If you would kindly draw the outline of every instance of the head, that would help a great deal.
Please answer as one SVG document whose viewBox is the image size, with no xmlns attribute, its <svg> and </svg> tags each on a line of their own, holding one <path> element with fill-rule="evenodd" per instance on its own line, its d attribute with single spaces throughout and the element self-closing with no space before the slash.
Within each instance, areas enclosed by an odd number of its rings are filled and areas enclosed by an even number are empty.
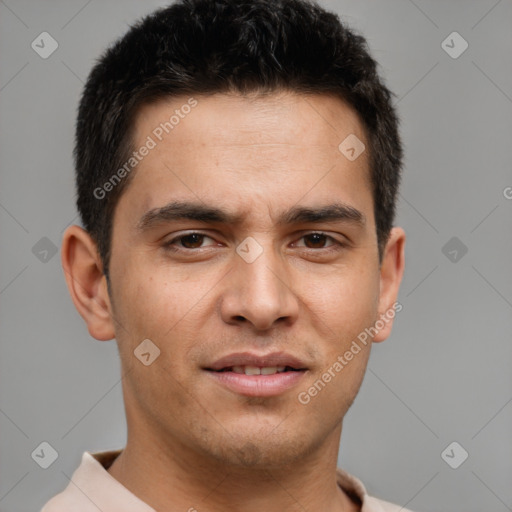
<svg viewBox="0 0 512 512">
<path fill-rule="evenodd" d="M 208 457 L 245 465 L 288 463 L 311 452 L 338 429 L 360 386 L 370 351 L 370 339 L 352 349 L 354 340 L 387 314 L 385 324 L 372 335 L 372 342 L 383 341 L 389 334 L 403 268 L 404 232 L 393 226 L 402 159 L 397 117 L 391 102 L 392 93 L 384 86 L 364 40 L 319 6 L 302 0 L 182 0 L 143 19 L 102 55 L 87 81 L 78 112 L 75 153 L 79 211 L 85 230 L 73 225 L 64 236 L 62 259 L 70 292 L 93 337 L 100 340 L 117 339 L 124 374 L 123 385 L 129 430 L 154 434 L 155 439 L 168 439 Z M 301 375 L 283 392 L 268 397 L 234 391 L 220 382 L 215 370 L 219 359 L 234 353 L 284 353 L 295 358 Z M 349 361 L 343 355 L 352 350 Z"/>
</svg>

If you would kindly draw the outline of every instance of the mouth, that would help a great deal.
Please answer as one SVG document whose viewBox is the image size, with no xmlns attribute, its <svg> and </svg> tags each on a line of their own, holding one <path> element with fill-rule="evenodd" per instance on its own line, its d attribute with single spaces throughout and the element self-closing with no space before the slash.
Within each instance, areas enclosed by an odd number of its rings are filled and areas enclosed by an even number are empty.
<svg viewBox="0 0 512 512">
<path fill-rule="evenodd" d="M 247 366 L 238 366 L 226 367 L 219 370 L 212 370 L 210 371 L 225 372 L 232 372 L 237 374 L 254 375 L 273 375 L 277 373 L 283 373 L 291 371 L 301 371 L 304 369 L 299 369 L 288 366 L 270 366 L 262 367 L 246 365 Z"/>
<path fill-rule="evenodd" d="M 218 384 L 236 394 L 254 397 L 268 397 L 280 395 L 298 385 L 308 370 L 307 366 L 297 358 L 283 353 L 274 353 L 261 356 L 249 353 L 238 353 L 221 358 L 209 367 L 203 368 Z"/>
</svg>

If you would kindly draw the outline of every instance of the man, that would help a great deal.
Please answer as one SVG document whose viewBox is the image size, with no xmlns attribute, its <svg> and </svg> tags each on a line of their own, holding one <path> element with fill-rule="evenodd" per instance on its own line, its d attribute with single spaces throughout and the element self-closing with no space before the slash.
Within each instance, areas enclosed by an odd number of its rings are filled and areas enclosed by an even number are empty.
<svg viewBox="0 0 512 512">
<path fill-rule="evenodd" d="M 252 511 L 388 511 L 405 509 L 368 496 L 361 481 L 336 467 L 343 419 L 360 387 L 373 343 L 385 340 L 391 331 L 404 264 L 405 233 L 393 224 L 402 157 L 396 114 L 364 41 L 318 5 L 300 0 L 182 0 L 143 19 L 102 56 L 88 78 L 78 114 L 75 154 L 79 208 L 84 227 L 70 226 L 63 237 L 62 262 L 72 299 L 94 338 L 105 341 L 116 338 L 121 359 L 128 434 L 125 449 L 85 454 L 68 487 L 43 507 L 43 512 Z"/>
</svg>

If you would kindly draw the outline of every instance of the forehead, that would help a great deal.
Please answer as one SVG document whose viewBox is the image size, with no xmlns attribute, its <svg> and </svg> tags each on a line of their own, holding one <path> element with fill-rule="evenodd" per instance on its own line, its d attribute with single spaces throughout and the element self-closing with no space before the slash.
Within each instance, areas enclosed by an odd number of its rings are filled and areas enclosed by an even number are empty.
<svg viewBox="0 0 512 512">
<path fill-rule="evenodd" d="M 304 143 L 336 149 L 341 141 L 349 134 L 355 134 L 360 140 L 365 140 L 364 128 L 355 110 L 343 100 L 330 94 L 305 95 L 288 91 L 282 91 L 263 95 L 256 93 L 244 95 L 236 93 L 220 93 L 209 95 L 180 96 L 166 99 L 161 99 L 141 106 L 135 118 L 135 132 L 134 141 L 139 144 L 150 134 L 160 143 L 162 138 L 167 144 L 185 140 L 194 146 L 207 145 L 223 148 L 231 144 L 284 144 L 291 145 Z"/>
<path fill-rule="evenodd" d="M 266 201 L 270 211 L 287 200 L 298 202 L 302 197 L 331 202 L 338 198 L 350 205 L 350 198 L 371 196 L 367 150 L 351 162 L 340 149 L 340 144 L 349 137 L 355 137 L 368 148 L 364 129 L 358 115 L 347 103 L 331 95 L 305 95 L 287 92 L 265 95 L 225 94 L 182 96 L 157 101 L 140 107 L 135 119 L 133 145 L 136 150 L 146 146 L 151 148 L 137 164 L 127 193 L 134 202 L 134 210 L 142 210 L 162 206 L 171 199 L 208 199 L 210 203 L 240 203 L 240 207 L 247 206 L 252 198 Z"/>
</svg>

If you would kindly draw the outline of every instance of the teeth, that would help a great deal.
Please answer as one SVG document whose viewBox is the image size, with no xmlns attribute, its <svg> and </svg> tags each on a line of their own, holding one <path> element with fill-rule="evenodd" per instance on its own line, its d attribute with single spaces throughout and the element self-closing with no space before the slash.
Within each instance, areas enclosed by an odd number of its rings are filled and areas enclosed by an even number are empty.
<svg viewBox="0 0 512 512">
<path fill-rule="evenodd" d="M 286 367 L 284 366 L 263 367 L 247 366 L 232 366 L 231 371 L 238 374 L 253 375 L 270 375 L 284 371 Z"/>
</svg>

